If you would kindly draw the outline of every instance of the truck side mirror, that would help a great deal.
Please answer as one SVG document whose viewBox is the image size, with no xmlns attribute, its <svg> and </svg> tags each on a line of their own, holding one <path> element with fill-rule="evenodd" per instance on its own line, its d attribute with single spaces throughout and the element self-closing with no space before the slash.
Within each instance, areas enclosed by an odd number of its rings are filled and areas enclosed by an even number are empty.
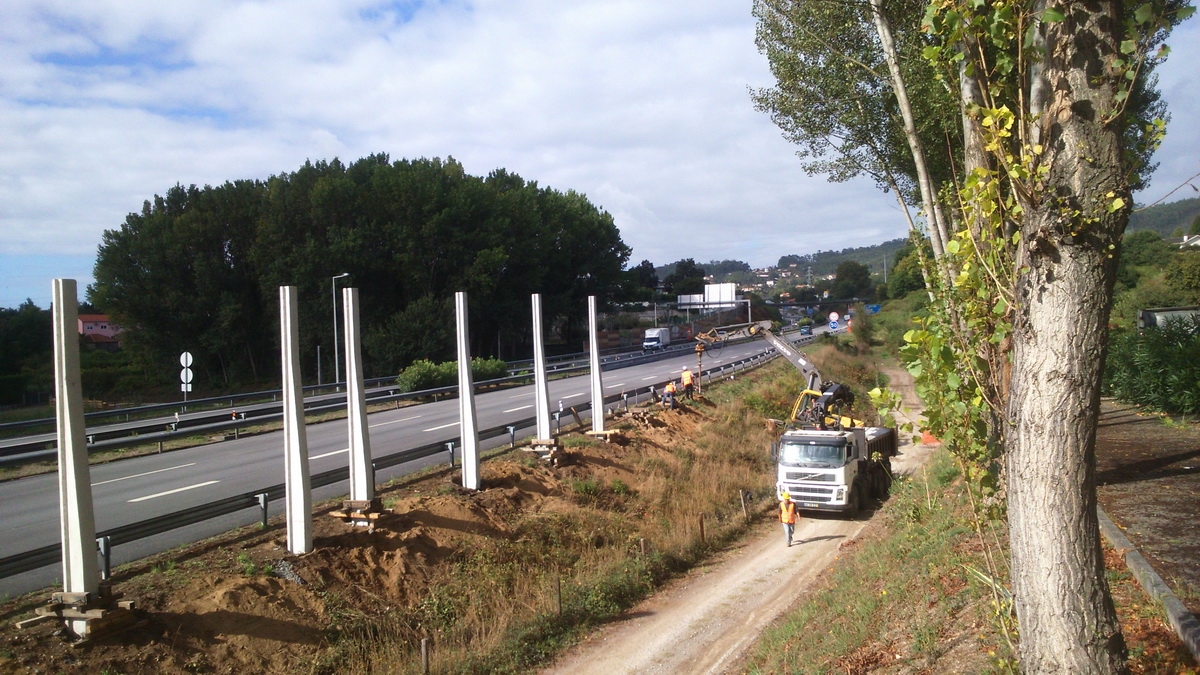
<svg viewBox="0 0 1200 675">
<path fill-rule="evenodd" d="M 770 456 L 772 461 L 775 462 L 778 460 L 778 442 L 774 440 L 771 444 Z"/>
</svg>

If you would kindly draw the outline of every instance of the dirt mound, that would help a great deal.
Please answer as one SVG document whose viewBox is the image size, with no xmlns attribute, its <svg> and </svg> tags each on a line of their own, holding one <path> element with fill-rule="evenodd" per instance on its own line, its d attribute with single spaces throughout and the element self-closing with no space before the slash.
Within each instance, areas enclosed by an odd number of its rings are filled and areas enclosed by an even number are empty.
<svg viewBox="0 0 1200 675">
<path fill-rule="evenodd" d="M 269 531 L 258 534 L 245 530 L 225 544 L 160 557 L 138 569 L 117 573 L 115 587 L 138 603 L 138 625 L 121 635 L 92 641 L 82 648 L 69 646 L 53 622 L 45 622 L 20 632 L 5 628 L 0 672 L 172 672 L 210 672 L 225 673 L 307 671 L 328 645 L 331 604 L 350 614 L 366 616 L 419 602 L 437 578 L 439 564 L 487 539 L 512 537 L 522 518 L 542 511 L 555 512 L 572 508 L 569 493 L 572 481 L 634 481 L 634 472 L 620 461 L 630 445 L 627 437 L 611 444 L 582 438 L 567 451 L 563 468 L 554 468 L 527 456 L 499 458 L 481 465 L 481 491 L 471 492 L 460 488 L 461 472 L 444 470 L 427 478 L 379 493 L 386 507 L 372 529 L 352 527 L 326 513 L 314 516 L 314 551 L 303 556 L 288 555 L 285 530 L 276 522 Z M 663 425 L 645 418 L 637 425 L 671 434 L 686 426 L 689 415 L 666 413 L 671 420 Z M 9 612 L 13 619 L 29 618 L 29 604 Z"/>
</svg>

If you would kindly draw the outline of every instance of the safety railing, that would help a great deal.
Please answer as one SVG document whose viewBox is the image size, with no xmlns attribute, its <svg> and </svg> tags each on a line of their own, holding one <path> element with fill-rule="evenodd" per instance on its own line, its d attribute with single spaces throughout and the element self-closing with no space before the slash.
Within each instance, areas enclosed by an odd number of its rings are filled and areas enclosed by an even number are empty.
<svg viewBox="0 0 1200 675">
<path fill-rule="evenodd" d="M 285 485 L 274 485 L 98 532 L 97 547 L 102 559 L 102 575 L 106 580 L 111 574 L 111 555 L 114 547 L 255 507 L 259 508 L 263 527 L 267 525 L 270 502 L 283 498 Z M 56 543 L 0 559 L 0 578 L 6 578 L 61 562 L 61 544 Z M 386 468 L 448 452 L 452 465 L 454 445 L 461 444 L 461 435 L 374 459 L 372 463 L 375 470 Z M 701 383 L 725 378 L 730 374 L 756 368 L 779 356 L 773 349 L 736 362 L 705 370 L 699 374 Z M 535 418 L 524 418 L 479 431 L 480 440 L 488 440 L 507 435 L 514 447 L 517 441 L 516 431 L 533 427 L 536 422 Z M 629 408 L 631 393 L 634 404 L 652 396 L 670 380 L 661 380 L 636 391 L 608 395 L 603 399 L 606 410 L 613 404 Z M 312 475 L 310 479 L 312 489 L 334 484 L 348 479 L 348 468 L 344 467 Z M 573 412 L 581 413 L 591 411 L 589 402 L 573 407 Z M 556 433 L 560 432 L 561 419 L 555 411 Z"/>
</svg>

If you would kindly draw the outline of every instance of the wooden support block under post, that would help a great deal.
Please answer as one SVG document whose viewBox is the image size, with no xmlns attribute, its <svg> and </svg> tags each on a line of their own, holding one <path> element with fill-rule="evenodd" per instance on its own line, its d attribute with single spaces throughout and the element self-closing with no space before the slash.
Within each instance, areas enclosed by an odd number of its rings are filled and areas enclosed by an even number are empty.
<svg viewBox="0 0 1200 675">
<path fill-rule="evenodd" d="M 576 424 L 582 426 L 583 424 L 582 420 L 578 412 L 575 407 L 570 407 L 570 411 L 573 416 L 575 420 Z"/>
<path fill-rule="evenodd" d="M 600 431 L 590 430 L 585 432 L 585 435 L 601 438 L 605 443 L 611 443 L 614 436 L 620 437 L 620 432 L 617 430 L 606 430 Z"/>
<path fill-rule="evenodd" d="M 342 509 L 331 511 L 330 515 L 354 526 L 367 527 L 369 532 L 373 532 L 375 521 L 382 515 L 383 511 L 380 500 L 376 498 L 371 500 L 344 500 Z"/>
<path fill-rule="evenodd" d="M 523 448 L 524 451 L 535 454 L 540 459 L 548 461 L 552 464 L 557 465 L 562 455 L 562 448 L 558 443 L 557 439 L 534 439 L 530 441 L 530 445 Z"/>
</svg>

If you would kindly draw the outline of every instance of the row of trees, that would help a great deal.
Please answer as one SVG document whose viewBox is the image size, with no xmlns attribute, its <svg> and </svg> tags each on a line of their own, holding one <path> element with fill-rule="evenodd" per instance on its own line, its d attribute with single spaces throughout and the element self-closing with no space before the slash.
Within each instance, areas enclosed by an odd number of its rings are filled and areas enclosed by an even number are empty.
<svg viewBox="0 0 1200 675">
<path fill-rule="evenodd" d="M 544 188 L 500 168 L 483 178 L 468 175 L 455 159 L 391 160 L 381 153 L 344 165 L 338 161 L 309 163 L 292 173 L 201 188 L 176 186 L 128 216 L 120 228 L 104 232 L 88 299 L 127 329 L 122 342 L 146 366 L 166 371 L 184 349 L 195 354 L 197 377 L 218 386 L 272 379 L 278 375 L 278 286 L 299 287 L 301 339 L 308 372 L 316 371 L 318 345 L 329 373 L 333 348 L 333 277 L 348 273 L 337 285 L 359 287 L 366 362 L 375 375 L 395 373 L 416 359 L 448 360 L 454 355 L 453 292 L 466 291 L 470 298 L 473 354 L 509 358 L 530 343 L 530 294 L 542 293 L 545 320 L 567 343 L 581 343 L 588 294 L 608 302 L 623 293 L 635 294 L 639 277 L 623 269 L 630 253 L 611 218 L 580 194 Z"/>
<path fill-rule="evenodd" d="M 1149 158 L 1165 130 L 1164 111 L 1151 75 L 1167 32 L 1192 11 L 1184 0 L 1126 3 L 1103 0 L 988 2 L 977 0 L 866 0 L 855 2 L 812 0 L 756 0 L 757 41 L 770 63 L 778 86 L 757 91 L 754 100 L 796 144 L 808 170 L 841 181 L 863 173 L 894 194 L 908 219 L 917 250 L 931 250 L 920 268 L 931 297 L 930 314 L 905 350 L 926 404 L 927 426 L 955 452 L 982 504 L 1002 504 L 1009 526 L 1012 595 L 1020 630 L 1019 651 L 1022 672 L 1123 672 L 1124 646 L 1104 575 L 1096 513 L 1094 439 L 1108 320 L 1117 269 L 1116 258 L 1132 204 L 1130 196 L 1154 168 Z M 920 216 L 910 215 L 909 205 L 920 205 Z"/>
</svg>

